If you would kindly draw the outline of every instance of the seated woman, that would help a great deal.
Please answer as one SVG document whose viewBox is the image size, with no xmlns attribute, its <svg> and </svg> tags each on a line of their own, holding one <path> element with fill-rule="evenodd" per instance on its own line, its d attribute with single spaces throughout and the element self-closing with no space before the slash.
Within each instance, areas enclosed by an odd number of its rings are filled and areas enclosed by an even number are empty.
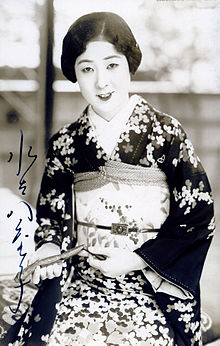
<svg viewBox="0 0 220 346">
<path fill-rule="evenodd" d="M 37 206 L 37 219 L 39 226 L 35 233 L 36 251 L 32 261 L 61 253 L 77 245 L 82 245 L 82 250 L 72 260 L 36 269 L 33 275 L 33 282 L 41 285 L 31 306 L 19 321 L 9 331 L 5 339 L 15 345 L 202 345 L 199 281 L 204 262 L 214 231 L 213 202 L 207 177 L 190 141 L 178 121 L 174 118 L 157 110 L 139 95 L 129 96 L 130 75 L 135 73 L 141 61 L 141 51 L 129 27 L 120 16 L 107 12 L 99 12 L 86 15 L 80 18 L 70 27 L 63 41 L 62 64 L 63 73 L 72 83 L 78 82 L 82 94 L 88 105 L 77 121 L 62 128 L 50 141 L 46 164 Z"/>
</svg>

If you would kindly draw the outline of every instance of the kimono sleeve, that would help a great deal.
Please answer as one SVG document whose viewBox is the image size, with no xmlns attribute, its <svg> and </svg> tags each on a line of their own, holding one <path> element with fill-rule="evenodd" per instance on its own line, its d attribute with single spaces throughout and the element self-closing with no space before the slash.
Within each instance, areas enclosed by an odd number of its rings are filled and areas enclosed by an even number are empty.
<svg viewBox="0 0 220 346">
<path fill-rule="evenodd" d="M 161 169 L 166 173 L 168 185 L 170 190 L 170 213 L 166 220 L 162 226 L 156 239 L 149 240 L 138 249 L 135 252 L 142 257 L 152 271 L 163 279 L 181 289 L 188 292 L 192 295 L 196 293 L 205 259 L 214 231 L 214 225 L 213 202 L 210 186 L 205 172 L 198 158 L 195 154 L 194 148 L 179 123 L 178 126 L 173 126 L 172 136 L 165 134 L 166 142 L 163 153 L 164 161 L 161 165 Z"/>
<path fill-rule="evenodd" d="M 61 246 L 63 238 L 63 230 L 65 219 L 71 216 L 66 213 L 66 207 L 69 201 L 72 197 L 72 178 L 70 173 L 65 168 L 64 163 L 64 156 L 61 155 L 60 145 L 63 144 L 59 142 L 63 139 L 56 135 L 50 139 L 45 168 L 41 184 L 40 192 L 38 197 L 37 206 L 37 221 L 39 225 L 35 233 L 35 237 L 36 249 L 47 242 L 51 242 Z"/>
</svg>

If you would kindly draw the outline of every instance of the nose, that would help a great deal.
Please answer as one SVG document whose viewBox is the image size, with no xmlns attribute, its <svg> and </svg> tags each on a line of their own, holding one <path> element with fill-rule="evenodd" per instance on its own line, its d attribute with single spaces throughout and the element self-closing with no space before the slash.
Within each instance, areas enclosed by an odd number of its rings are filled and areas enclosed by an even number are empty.
<svg viewBox="0 0 220 346">
<path fill-rule="evenodd" d="M 108 86 L 109 83 L 107 71 L 103 69 L 99 70 L 101 71 L 97 71 L 96 78 L 96 87 L 99 89 L 103 89 L 107 86 Z"/>
</svg>

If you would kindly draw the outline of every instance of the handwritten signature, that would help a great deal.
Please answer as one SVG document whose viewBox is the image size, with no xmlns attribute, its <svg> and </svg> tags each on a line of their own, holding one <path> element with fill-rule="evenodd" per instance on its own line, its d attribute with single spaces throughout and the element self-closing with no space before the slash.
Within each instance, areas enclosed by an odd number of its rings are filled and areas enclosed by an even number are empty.
<svg viewBox="0 0 220 346">
<path fill-rule="evenodd" d="M 23 243 L 21 240 L 20 243 L 18 247 L 17 248 L 18 253 L 21 258 L 19 265 L 20 270 L 19 275 L 19 285 L 14 287 L 16 288 L 20 288 L 20 294 L 16 309 L 13 309 L 9 306 L 10 309 L 13 314 L 17 313 L 20 307 L 22 300 L 24 290 L 24 286 L 30 282 L 31 281 L 23 282 L 22 277 L 22 273 L 24 268 L 23 265 L 24 260 L 27 254 L 27 252 L 23 252 Z M 18 240 L 22 233 L 22 224 L 23 220 L 24 219 L 20 218 L 18 223 L 15 228 L 16 235 L 14 237 L 11 244 L 15 244 Z M 25 201 L 21 201 L 18 203 L 22 203 L 27 207 L 28 213 L 28 219 L 31 223 L 33 220 L 33 214 L 31 206 Z M 9 218 L 13 215 L 13 211 L 12 210 L 7 214 L 7 218 Z"/>
<path fill-rule="evenodd" d="M 31 163 L 29 164 L 27 168 L 23 170 L 23 166 L 22 162 L 23 158 L 23 145 L 24 137 L 23 132 L 24 131 L 20 130 L 20 147 L 19 154 L 18 167 L 16 175 L 20 178 L 18 184 L 18 190 L 21 191 L 21 194 L 24 195 L 26 194 L 27 184 L 25 179 L 24 179 L 26 175 L 30 170 L 33 165 L 37 159 L 37 155 L 32 155 L 32 147 L 30 145 L 27 153 L 28 157 L 32 159 Z M 11 312 L 16 315 L 19 309 L 21 304 L 24 291 L 24 286 L 31 281 L 23 282 L 22 277 L 23 269 L 23 264 L 24 260 L 27 255 L 27 252 L 24 252 L 23 246 L 23 242 L 21 240 L 17 249 L 18 253 L 21 258 L 19 265 L 20 270 L 19 273 L 19 285 L 14 288 L 20 288 L 20 294 L 16 308 L 12 310 L 11 306 L 9 307 Z M 22 233 L 22 225 L 23 219 L 20 217 L 15 229 L 16 234 L 12 240 L 12 244 L 16 244 L 20 237 Z M 22 203 L 26 208 L 28 214 L 27 215 L 28 220 L 31 222 L 33 221 L 33 212 L 31 206 L 25 201 L 23 200 L 18 203 Z M 13 153 L 10 151 L 9 156 L 8 163 L 12 161 L 13 157 Z M 12 209 L 7 215 L 8 220 L 13 214 L 13 210 Z"/>
<path fill-rule="evenodd" d="M 20 130 L 20 147 L 19 154 L 18 169 L 16 175 L 19 176 L 22 174 L 19 181 L 19 190 L 22 190 L 22 195 L 24 195 L 26 194 L 27 184 L 25 179 L 24 181 L 24 178 L 33 165 L 34 163 L 37 159 L 37 155 L 32 155 L 31 150 L 32 152 L 32 146 L 29 146 L 28 155 L 29 158 L 33 158 L 33 159 L 29 166 L 24 170 L 23 174 L 21 173 L 22 167 L 23 148 L 23 132 L 24 131 Z M 11 152 L 8 154 L 10 155 L 8 161 L 9 162 L 11 161 L 13 157 L 13 153 Z"/>
</svg>

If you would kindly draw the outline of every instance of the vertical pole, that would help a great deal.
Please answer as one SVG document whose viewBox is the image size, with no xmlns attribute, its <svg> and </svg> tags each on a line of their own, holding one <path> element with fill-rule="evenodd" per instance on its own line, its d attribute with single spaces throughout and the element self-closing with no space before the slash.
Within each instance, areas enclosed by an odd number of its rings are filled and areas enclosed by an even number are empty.
<svg viewBox="0 0 220 346">
<path fill-rule="evenodd" d="M 46 68 L 46 72 L 45 103 L 45 149 L 47 149 L 49 140 L 51 133 L 53 122 L 53 109 L 54 97 L 53 84 L 55 76 L 53 61 L 53 54 L 54 32 L 54 13 L 53 0 L 46 0 L 46 23 L 47 27 L 46 34 L 47 45 Z"/>
<path fill-rule="evenodd" d="M 39 87 L 37 95 L 37 108 L 36 131 L 36 144 L 35 148 L 38 156 L 36 166 L 35 164 L 34 182 L 32 186 L 32 201 L 33 205 L 36 205 L 36 201 L 39 190 L 45 163 L 45 155 L 47 148 L 52 126 L 53 98 L 53 92 L 52 85 L 54 77 L 54 73 L 52 57 L 53 41 L 53 0 L 45 0 L 38 8 L 39 13 L 38 20 L 39 18 L 40 41 L 40 62 L 38 70 L 38 79 Z"/>
</svg>

